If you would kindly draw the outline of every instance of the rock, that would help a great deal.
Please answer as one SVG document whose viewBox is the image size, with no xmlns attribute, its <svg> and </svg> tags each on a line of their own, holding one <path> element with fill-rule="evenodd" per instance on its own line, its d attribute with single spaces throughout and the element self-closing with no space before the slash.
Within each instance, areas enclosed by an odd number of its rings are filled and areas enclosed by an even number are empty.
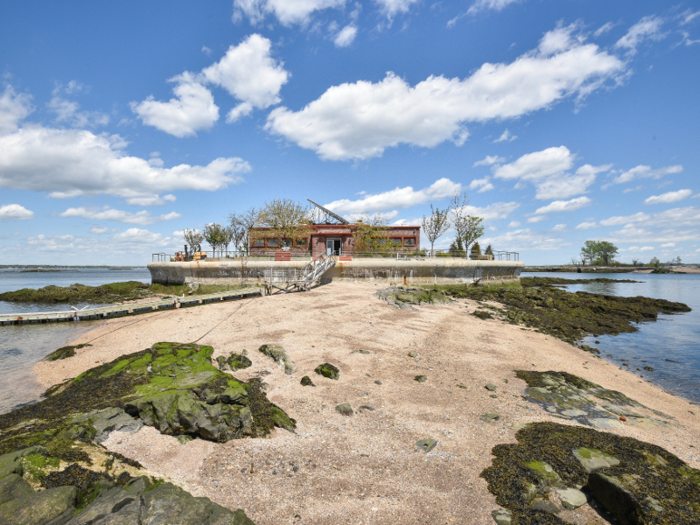
<svg viewBox="0 0 700 525">
<path fill-rule="evenodd" d="M 315 385 L 312 381 L 308 376 L 303 376 L 300 382 L 302 386 L 310 386 L 315 387 Z"/>
<path fill-rule="evenodd" d="M 420 383 L 426 382 L 427 380 L 427 376 L 423 375 L 418 375 L 414 377 L 414 380 Z"/>
<path fill-rule="evenodd" d="M 12 500 L 22 500 L 27 498 L 33 494 L 34 490 L 28 482 L 20 476 L 16 474 L 11 474 L 0 479 L 0 509 L 2 505 Z"/>
<path fill-rule="evenodd" d="M 339 414 L 346 416 L 351 416 L 354 414 L 353 410 L 350 405 L 351 404 L 345 403 L 343 403 L 336 406 L 335 409 Z"/>
<path fill-rule="evenodd" d="M 43 359 L 46 361 L 53 361 L 66 359 L 75 356 L 75 350 L 83 348 L 93 346 L 89 344 L 79 344 L 81 345 L 65 346 L 60 348 L 51 353 Z"/>
<path fill-rule="evenodd" d="M 296 369 L 296 367 L 282 346 L 267 344 L 260 347 L 259 351 L 265 355 L 275 360 L 285 371 L 286 375 L 291 375 Z"/>
<path fill-rule="evenodd" d="M 618 419 L 602 418 L 587 418 L 588 422 L 593 426 L 597 428 L 606 429 L 610 429 L 623 428 L 624 424 Z"/>
<path fill-rule="evenodd" d="M 619 465 L 620 461 L 616 458 L 599 450 L 582 447 L 572 451 L 575 457 L 587 472 L 592 472 L 599 469 Z"/>
<path fill-rule="evenodd" d="M 13 474 L 20 476 L 24 475 L 24 470 L 20 460 L 22 458 L 34 454 L 40 454 L 48 452 L 43 446 L 32 446 L 0 456 L 0 479 L 1 479 L 8 475 Z"/>
<path fill-rule="evenodd" d="M 407 355 L 410 357 L 414 358 L 417 357 L 418 354 L 414 351 L 409 351 Z"/>
<path fill-rule="evenodd" d="M 0 507 L 0 523 L 31 525 L 64 524 L 71 518 L 74 512 L 78 490 L 74 487 L 64 486 L 32 493 L 27 497 L 9 501 Z"/>
<path fill-rule="evenodd" d="M 556 492 L 564 508 L 569 509 L 574 509 L 582 506 L 587 503 L 587 499 L 585 494 L 579 490 L 571 488 L 567 488 L 563 489 L 557 489 Z"/>
<path fill-rule="evenodd" d="M 96 432 L 93 440 L 99 444 L 106 440 L 111 432 L 118 431 L 134 433 L 141 429 L 144 424 L 142 420 L 132 417 L 119 408 L 114 407 L 94 412 L 87 414 L 87 419 Z"/>
<path fill-rule="evenodd" d="M 220 370 L 225 371 L 225 370 L 236 371 L 242 369 L 248 368 L 252 365 L 252 361 L 245 355 L 247 351 L 243 350 L 242 354 L 233 353 L 226 357 L 222 356 L 218 356 L 216 360 Z"/>
<path fill-rule="evenodd" d="M 492 516 L 497 525 L 512 525 L 512 514 L 509 510 L 505 509 L 497 509 L 492 512 Z"/>
<path fill-rule="evenodd" d="M 335 366 L 329 363 L 323 363 L 315 368 L 314 372 L 324 377 L 335 380 L 338 380 L 339 376 L 339 369 Z"/>
<path fill-rule="evenodd" d="M 548 463 L 541 461 L 529 461 L 526 465 L 535 472 L 537 476 L 546 487 L 565 487 L 560 477 Z"/>
<path fill-rule="evenodd" d="M 493 315 L 491 312 L 484 310 L 475 310 L 472 314 L 473 316 L 478 318 L 482 320 L 493 319 Z"/>
<path fill-rule="evenodd" d="M 532 503 L 532 508 L 538 510 L 546 512 L 550 514 L 557 514 L 562 511 L 562 508 L 555 503 L 551 501 L 538 499 Z"/>
<path fill-rule="evenodd" d="M 588 479 L 588 486 L 590 491 L 598 502 L 623 525 L 645 523 L 639 520 L 642 509 L 642 505 L 623 482 L 615 477 L 609 476 L 602 472 L 593 472 Z"/>
<path fill-rule="evenodd" d="M 480 417 L 481 421 L 488 422 L 494 422 L 500 420 L 500 415 L 495 413 L 488 413 L 486 414 L 485 414 Z"/>
<path fill-rule="evenodd" d="M 374 383 L 378 385 L 382 385 L 382 382 L 378 380 L 375 380 Z"/>
<path fill-rule="evenodd" d="M 570 410 L 566 410 L 562 411 L 562 414 L 569 417 L 578 417 L 587 415 L 587 412 L 577 409 L 568 409 Z"/>
<path fill-rule="evenodd" d="M 436 446 L 438 442 L 436 440 L 429 438 L 416 441 L 416 445 L 418 448 L 426 453 L 430 452 Z"/>
<path fill-rule="evenodd" d="M 358 409 L 362 412 L 367 411 L 375 411 L 375 409 L 373 406 L 369 405 L 361 405 Z"/>
<path fill-rule="evenodd" d="M 366 350 L 359 349 L 352 352 L 353 353 L 357 353 L 365 355 L 367 355 L 371 354 L 371 352 L 367 350 Z"/>
<path fill-rule="evenodd" d="M 497 390 L 497 386 L 493 384 L 489 383 L 485 385 L 485 388 L 490 391 L 495 391 Z"/>
<path fill-rule="evenodd" d="M 186 435 L 181 435 L 177 437 L 177 439 L 180 445 L 185 445 L 194 439 L 192 436 Z"/>
</svg>

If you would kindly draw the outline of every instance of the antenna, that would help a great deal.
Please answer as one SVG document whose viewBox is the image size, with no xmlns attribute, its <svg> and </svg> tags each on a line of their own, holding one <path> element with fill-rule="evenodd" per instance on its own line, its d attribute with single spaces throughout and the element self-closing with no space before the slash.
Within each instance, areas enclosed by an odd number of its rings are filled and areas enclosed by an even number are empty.
<svg viewBox="0 0 700 525">
<path fill-rule="evenodd" d="M 328 224 L 330 223 L 329 218 L 332 218 L 336 220 L 341 224 L 349 225 L 349 223 L 346 219 L 322 206 L 312 200 L 307 198 L 308 201 L 315 206 L 325 215 L 325 223 Z"/>
</svg>

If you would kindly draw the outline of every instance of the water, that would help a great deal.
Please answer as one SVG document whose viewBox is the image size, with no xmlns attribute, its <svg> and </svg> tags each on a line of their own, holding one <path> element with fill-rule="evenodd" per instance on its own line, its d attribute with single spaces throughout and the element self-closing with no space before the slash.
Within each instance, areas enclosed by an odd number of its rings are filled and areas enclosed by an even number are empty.
<svg viewBox="0 0 700 525">
<path fill-rule="evenodd" d="M 597 283 L 566 285 L 566 290 L 573 292 L 580 291 L 625 297 L 642 296 L 664 299 L 687 304 L 693 312 L 672 315 L 660 314 L 656 321 L 644 322 L 637 325 L 638 331 L 614 336 L 585 337 L 584 343 L 599 349 L 603 357 L 623 368 L 660 386 L 668 391 L 700 404 L 700 274 L 601 274 L 551 273 L 532 273 L 523 273 L 522 276 L 545 277 L 557 277 L 575 279 L 592 279 L 600 277 L 641 281 L 640 283 Z M 644 370 L 645 366 L 653 367 L 653 371 Z"/>
<path fill-rule="evenodd" d="M 71 342 L 84 333 L 97 327 L 102 321 L 72 322 L 8 326 L 0 326 L 0 413 L 6 412 L 19 405 L 39 400 L 43 389 L 38 383 L 32 370 L 33 366 L 54 350 Z M 133 280 L 150 283 L 150 272 L 145 268 L 135 268 L 131 270 L 109 270 L 105 268 L 71 268 L 60 272 L 32 273 L 22 273 L 17 269 L 4 269 L 0 270 L 0 293 L 25 288 L 39 288 L 50 285 L 66 286 L 71 284 L 78 283 L 94 286 L 108 283 Z M 23 303 L 13 303 L 0 301 L 0 313 L 34 312 L 39 311 L 61 311 L 70 309 L 70 305 L 62 304 L 44 305 Z M 86 305 L 77 304 L 78 308 Z"/>
</svg>

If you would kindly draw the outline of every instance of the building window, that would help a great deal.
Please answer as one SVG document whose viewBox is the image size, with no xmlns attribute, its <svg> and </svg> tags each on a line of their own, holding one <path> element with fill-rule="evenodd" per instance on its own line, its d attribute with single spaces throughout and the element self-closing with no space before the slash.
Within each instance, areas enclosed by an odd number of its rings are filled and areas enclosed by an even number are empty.
<svg viewBox="0 0 700 525">
<path fill-rule="evenodd" d="M 259 247 L 264 247 L 265 245 L 265 240 L 263 239 L 256 239 L 252 241 L 252 246 Z"/>
<path fill-rule="evenodd" d="M 416 239 L 414 238 L 407 238 L 405 239 L 404 240 L 404 246 L 415 246 L 416 244 Z"/>
<path fill-rule="evenodd" d="M 293 245 L 293 241 L 290 239 L 286 239 L 286 238 L 282 240 L 282 246 L 288 247 Z"/>
<path fill-rule="evenodd" d="M 279 240 L 275 239 L 268 239 L 267 244 L 267 246 L 272 247 L 279 247 Z"/>
<path fill-rule="evenodd" d="M 296 246 L 306 246 L 307 244 L 307 239 L 298 239 L 294 242 L 296 242 Z"/>
<path fill-rule="evenodd" d="M 377 242 L 378 245 L 385 245 L 387 243 L 387 239 L 385 238 L 380 238 L 382 239 L 378 239 Z"/>
</svg>

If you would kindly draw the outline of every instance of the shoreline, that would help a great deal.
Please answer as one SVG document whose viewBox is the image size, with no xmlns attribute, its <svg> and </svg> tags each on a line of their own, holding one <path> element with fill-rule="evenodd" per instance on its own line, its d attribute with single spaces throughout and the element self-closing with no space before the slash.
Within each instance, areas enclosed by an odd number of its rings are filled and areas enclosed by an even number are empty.
<svg viewBox="0 0 700 525">
<path fill-rule="evenodd" d="M 421 306 L 416 310 L 398 310 L 372 295 L 382 287 L 367 283 L 333 283 L 302 293 L 253 299 L 106 321 L 72 343 L 92 343 L 68 360 L 36 364 L 37 380 L 47 388 L 117 356 L 139 351 L 159 341 L 197 342 L 215 347 L 214 357 L 247 349 L 254 366 L 233 374 L 242 381 L 260 375 L 269 386 L 268 397 L 298 422 L 296 435 L 280 429 L 270 439 L 243 439 L 220 444 L 196 440 L 185 445 L 146 426 L 136 434 L 114 432 L 103 445 L 141 462 L 146 468 L 228 508 L 242 508 L 257 525 L 288 522 L 300 515 L 303 523 L 375 523 L 462 522 L 465 514 L 473 515 L 473 523 L 492 523 L 490 512 L 498 507 L 479 474 L 491 464 L 491 450 L 496 444 L 516 442 L 513 426 L 541 420 L 569 424 L 521 397 L 526 386 L 512 370 L 565 371 L 623 393 L 642 404 L 675 418 L 670 428 L 642 428 L 627 426 L 609 432 L 660 445 L 695 468 L 700 468 L 700 452 L 691 447 L 700 433 L 700 410 L 691 403 L 558 339 L 496 320 L 482 320 L 468 314 L 476 309 L 476 302 L 462 299 L 446 305 Z M 267 342 L 283 345 L 298 368 L 290 377 L 256 349 Z M 337 382 L 315 376 L 312 369 L 326 361 L 340 367 L 340 378 Z M 414 451 L 417 439 L 438 439 L 438 446 L 428 454 Z M 579 508 L 580 523 L 605 523 L 587 506 Z M 348 419 L 334 412 L 335 405 L 349 402 L 356 414 Z M 317 387 L 303 387 L 298 383 L 303 375 L 311 376 Z M 486 424 L 479 417 L 496 412 L 501 420 Z M 428 376 L 424 384 L 412 380 L 417 373 Z M 359 412 L 359 405 L 372 405 L 376 410 Z M 485 389 L 487 382 L 498 386 L 495 394 Z"/>
</svg>

